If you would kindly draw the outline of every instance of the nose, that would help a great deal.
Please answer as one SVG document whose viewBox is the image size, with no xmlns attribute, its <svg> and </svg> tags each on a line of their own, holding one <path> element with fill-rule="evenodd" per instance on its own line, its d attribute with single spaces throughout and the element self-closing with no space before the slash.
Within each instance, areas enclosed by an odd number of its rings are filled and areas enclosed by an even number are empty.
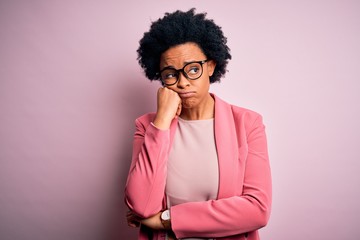
<svg viewBox="0 0 360 240">
<path fill-rule="evenodd" d="M 190 85 L 190 82 L 189 81 L 185 76 L 183 72 L 180 72 L 179 74 L 179 78 L 177 83 L 177 87 L 180 88 L 185 88 L 185 87 Z"/>
</svg>

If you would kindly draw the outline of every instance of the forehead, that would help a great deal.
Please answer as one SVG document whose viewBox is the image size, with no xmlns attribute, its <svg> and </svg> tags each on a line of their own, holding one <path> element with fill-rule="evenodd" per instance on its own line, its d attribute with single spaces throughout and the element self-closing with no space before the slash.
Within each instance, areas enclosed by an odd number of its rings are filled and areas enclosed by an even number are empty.
<svg viewBox="0 0 360 240">
<path fill-rule="evenodd" d="M 170 48 L 161 55 L 160 62 L 160 68 L 170 66 L 179 68 L 186 64 L 186 63 L 194 61 L 198 61 L 206 59 L 205 55 L 199 46 L 195 43 L 184 43 Z"/>
</svg>

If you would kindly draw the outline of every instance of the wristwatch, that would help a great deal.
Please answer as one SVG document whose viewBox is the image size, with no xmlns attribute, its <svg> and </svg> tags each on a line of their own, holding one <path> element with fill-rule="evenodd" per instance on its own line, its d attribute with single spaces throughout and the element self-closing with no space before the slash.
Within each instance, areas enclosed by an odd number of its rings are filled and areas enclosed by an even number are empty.
<svg viewBox="0 0 360 240">
<path fill-rule="evenodd" d="M 166 210 L 162 212 L 161 215 L 161 221 L 165 229 L 170 230 L 171 228 L 170 213 L 170 211 L 168 210 Z"/>
</svg>

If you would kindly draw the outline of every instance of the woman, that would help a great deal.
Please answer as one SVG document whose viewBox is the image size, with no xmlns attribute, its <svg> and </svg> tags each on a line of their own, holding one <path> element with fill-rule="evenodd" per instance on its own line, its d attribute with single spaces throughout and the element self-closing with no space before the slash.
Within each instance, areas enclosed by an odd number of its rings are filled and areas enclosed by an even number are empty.
<svg viewBox="0 0 360 240">
<path fill-rule="evenodd" d="M 139 239 L 259 239 L 258 229 L 266 225 L 269 218 L 271 205 L 271 180 L 266 138 L 261 116 L 255 112 L 228 104 L 209 91 L 210 84 L 219 80 L 225 74 L 228 61 L 231 56 L 221 29 L 211 20 L 205 18 L 205 14 L 197 14 L 192 10 L 185 12 L 177 11 L 166 15 L 151 25 L 150 31 L 145 33 L 138 50 L 139 62 L 150 80 L 159 79 L 163 83 L 157 94 L 157 112 L 140 116 L 136 121 L 136 130 L 133 143 L 133 156 L 125 191 L 125 201 L 130 210 L 127 215 L 128 225 L 135 227 L 140 226 Z"/>
</svg>

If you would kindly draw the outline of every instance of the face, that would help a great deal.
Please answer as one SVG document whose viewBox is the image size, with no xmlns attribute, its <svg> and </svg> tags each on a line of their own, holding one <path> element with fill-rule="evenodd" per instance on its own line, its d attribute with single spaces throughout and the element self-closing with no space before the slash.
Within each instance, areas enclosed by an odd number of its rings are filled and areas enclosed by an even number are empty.
<svg viewBox="0 0 360 240">
<path fill-rule="evenodd" d="M 214 71 L 215 67 L 215 62 L 211 60 L 203 63 L 203 72 L 200 78 L 194 80 L 190 80 L 185 77 L 182 73 L 180 73 L 178 82 L 176 84 L 166 87 L 178 93 L 182 100 L 182 104 L 184 108 L 194 108 L 199 106 L 204 103 L 209 97 L 210 79 Z M 205 60 L 207 59 L 205 55 L 197 44 L 193 43 L 184 43 L 170 48 L 161 55 L 160 62 L 160 70 L 161 70 L 167 67 L 171 67 L 177 69 L 182 69 L 187 63 L 192 62 Z"/>
</svg>

